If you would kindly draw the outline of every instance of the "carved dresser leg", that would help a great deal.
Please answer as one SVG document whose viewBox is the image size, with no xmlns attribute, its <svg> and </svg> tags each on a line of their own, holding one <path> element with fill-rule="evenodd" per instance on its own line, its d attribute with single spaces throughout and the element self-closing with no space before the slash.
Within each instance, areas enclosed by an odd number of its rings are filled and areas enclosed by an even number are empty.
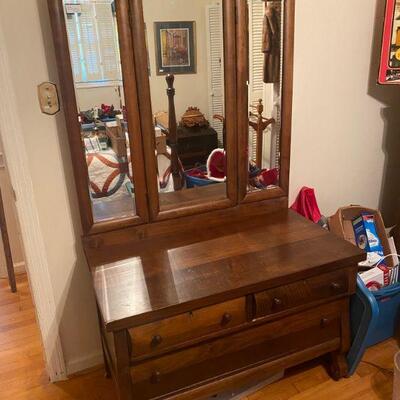
<svg viewBox="0 0 400 400">
<path fill-rule="evenodd" d="M 101 338 L 103 354 L 104 363 L 105 371 L 105 377 L 108 379 L 110 379 L 112 376 L 110 367 L 109 362 L 107 358 L 107 356 L 105 346 L 103 340 L 105 339 Z"/>
<path fill-rule="evenodd" d="M 332 379 L 336 380 L 336 381 L 341 379 L 342 378 L 346 377 L 346 376 L 348 372 L 348 366 L 346 358 L 344 354 L 337 352 L 333 352 L 329 354 L 328 359 L 328 371 Z"/>
<path fill-rule="evenodd" d="M 115 371 L 118 389 L 118 400 L 133 400 L 133 393 L 132 382 L 130 372 L 130 339 L 127 330 L 121 330 L 123 331 L 114 332 L 114 338 L 116 357 L 116 371 Z"/>
</svg>

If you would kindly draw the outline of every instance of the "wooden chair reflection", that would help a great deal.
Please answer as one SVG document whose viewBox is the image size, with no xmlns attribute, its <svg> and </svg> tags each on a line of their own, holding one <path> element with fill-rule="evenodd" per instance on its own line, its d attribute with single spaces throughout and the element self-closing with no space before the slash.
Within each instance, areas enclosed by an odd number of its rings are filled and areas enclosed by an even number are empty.
<svg viewBox="0 0 400 400">
<path fill-rule="evenodd" d="M 250 108 L 256 109 L 257 113 L 249 112 L 249 126 L 255 130 L 256 134 L 256 159 L 255 161 L 258 168 L 262 168 L 263 144 L 263 138 L 264 132 L 269 125 L 275 123 L 275 119 L 270 117 L 270 119 L 263 117 L 264 107 L 261 99 L 259 99 L 257 105 L 251 105 Z M 251 120 L 251 118 L 256 118 L 256 120 Z"/>
</svg>

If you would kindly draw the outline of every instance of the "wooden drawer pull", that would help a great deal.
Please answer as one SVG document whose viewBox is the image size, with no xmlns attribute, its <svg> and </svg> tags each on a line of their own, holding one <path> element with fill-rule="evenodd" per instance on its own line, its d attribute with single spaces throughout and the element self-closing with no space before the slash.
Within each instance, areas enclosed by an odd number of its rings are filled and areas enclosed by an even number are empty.
<svg viewBox="0 0 400 400">
<path fill-rule="evenodd" d="M 156 347 L 162 343 L 162 337 L 159 335 L 157 335 L 153 337 L 151 341 L 151 347 Z"/>
<path fill-rule="evenodd" d="M 320 324 L 321 328 L 324 328 L 328 326 L 329 324 L 329 319 L 327 318 L 322 318 Z"/>
<path fill-rule="evenodd" d="M 274 298 L 273 301 L 273 306 L 274 308 L 278 308 L 283 305 L 283 301 L 279 298 Z"/>
<path fill-rule="evenodd" d="M 154 371 L 150 379 L 151 383 L 154 384 L 158 384 L 160 382 L 161 378 L 161 373 L 158 371 Z"/>
<path fill-rule="evenodd" d="M 331 287 L 333 291 L 337 292 L 341 291 L 343 287 L 342 284 L 336 282 L 332 282 L 334 283 L 331 283 Z"/>
<path fill-rule="evenodd" d="M 221 326 L 225 326 L 231 322 L 232 320 L 232 315 L 229 313 L 225 313 L 222 318 L 221 321 Z"/>
</svg>

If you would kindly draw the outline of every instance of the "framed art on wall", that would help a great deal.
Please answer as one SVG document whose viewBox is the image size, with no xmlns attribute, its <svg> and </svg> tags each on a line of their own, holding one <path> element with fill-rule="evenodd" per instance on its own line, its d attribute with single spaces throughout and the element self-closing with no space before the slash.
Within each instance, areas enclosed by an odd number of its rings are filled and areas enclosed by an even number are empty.
<svg viewBox="0 0 400 400">
<path fill-rule="evenodd" d="M 387 0 L 384 26 L 383 33 L 383 40 L 381 54 L 381 58 L 378 82 L 380 84 L 400 84 L 400 0 Z"/>
<path fill-rule="evenodd" d="M 155 22 L 156 59 L 157 67 L 157 75 L 174 74 L 192 74 L 196 73 L 195 22 L 191 21 L 189 22 Z"/>
</svg>

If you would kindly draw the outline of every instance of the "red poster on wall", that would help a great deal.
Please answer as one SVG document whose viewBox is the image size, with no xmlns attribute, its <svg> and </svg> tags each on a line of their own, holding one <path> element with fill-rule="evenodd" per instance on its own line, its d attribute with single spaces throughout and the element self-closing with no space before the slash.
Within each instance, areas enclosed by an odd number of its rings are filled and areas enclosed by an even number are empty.
<svg viewBox="0 0 400 400">
<path fill-rule="evenodd" d="M 380 68 L 378 82 L 380 84 L 400 84 L 400 0 L 387 0 L 384 26 Z"/>
</svg>

